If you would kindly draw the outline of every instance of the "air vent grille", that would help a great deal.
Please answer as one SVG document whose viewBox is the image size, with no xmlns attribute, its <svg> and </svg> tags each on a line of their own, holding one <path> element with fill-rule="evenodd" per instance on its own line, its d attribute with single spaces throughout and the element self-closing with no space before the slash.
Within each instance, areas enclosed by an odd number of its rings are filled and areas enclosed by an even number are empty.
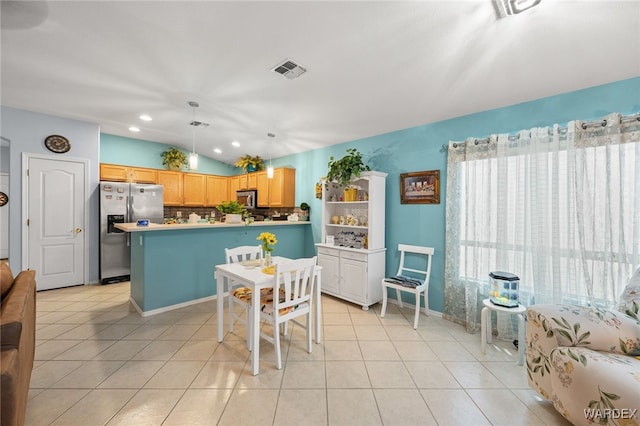
<svg viewBox="0 0 640 426">
<path fill-rule="evenodd" d="M 282 75 L 289 79 L 293 79 L 298 77 L 307 71 L 306 68 L 296 63 L 290 59 L 287 59 L 275 66 L 275 67 L 271 70 Z"/>
</svg>

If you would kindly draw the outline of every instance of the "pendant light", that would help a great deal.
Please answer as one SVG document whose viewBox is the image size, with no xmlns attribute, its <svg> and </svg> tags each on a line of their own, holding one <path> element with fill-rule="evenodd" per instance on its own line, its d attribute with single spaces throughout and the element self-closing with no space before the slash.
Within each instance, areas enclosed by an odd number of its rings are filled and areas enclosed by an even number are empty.
<svg viewBox="0 0 640 426">
<path fill-rule="evenodd" d="M 195 115 L 195 111 L 199 106 L 198 102 L 192 101 L 187 102 L 193 109 L 193 119 L 192 123 L 189 123 L 193 126 L 192 139 L 193 144 L 191 153 L 189 156 L 189 168 L 192 170 L 197 170 L 198 166 L 198 155 L 195 150 L 195 129 L 196 125 Z"/>
<path fill-rule="evenodd" d="M 274 175 L 274 169 L 273 169 L 271 157 L 272 157 L 272 143 L 271 141 L 269 148 L 269 165 L 267 168 L 267 178 L 269 179 L 273 179 Z M 274 138 L 276 134 L 270 133 L 266 135 L 270 138 Z"/>
</svg>

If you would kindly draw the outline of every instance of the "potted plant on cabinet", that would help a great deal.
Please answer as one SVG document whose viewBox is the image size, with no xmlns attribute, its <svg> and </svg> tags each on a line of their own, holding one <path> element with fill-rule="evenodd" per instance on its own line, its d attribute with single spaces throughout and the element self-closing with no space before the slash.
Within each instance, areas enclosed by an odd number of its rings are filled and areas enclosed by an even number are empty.
<svg viewBox="0 0 640 426">
<path fill-rule="evenodd" d="M 161 156 L 163 160 L 162 164 L 168 168 L 169 170 L 173 170 L 177 171 L 182 170 L 183 167 L 188 164 L 187 157 L 185 153 L 181 151 L 174 147 L 171 147 L 167 150 L 162 152 Z"/>
<path fill-rule="evenodd" d="M 217 210 L 224 214 L 225 214 L 225 223 L 242 223 L 242 217 L 246 210 L 243 204 L 241 204 L 234 200 L 230 201 L 224 201 L 217 206 Z"/>
<path fill-rule="evenodd" d="M 300 204 L 300 211 L 301 209 L 300 220 L 303 221 L 308 221 L 309 219 L 309 214 L 310 206 L 305 202 L 304 202 Z"/>
<path fill-rule="evenodd" d="M 361 153 L 355 148 L 348 148 L 345 156 L 335 161 L 333 155 L 329 159 L 328 166 L 329 170 L 326 178 L 327 186 L 330 181 L 334 187 L 344 186 L 344 201 L 355 201 L 357 194 L 357 188 L 350 186 L 350 181 L 355 177 L 359 177 L 362 172 L 371 170 L 369 166 L 364 164 Z"/>
<path fill-rule="evenodd" d="M 247 173 L 252 172 L 259 171 L 264 169 L 264 163 L 263 159 L 259 156 L 252 156 L 247 154 L 247 155 L 241 157 L 236 161 L 235 166 L 243 169 Z"/>
</svg>

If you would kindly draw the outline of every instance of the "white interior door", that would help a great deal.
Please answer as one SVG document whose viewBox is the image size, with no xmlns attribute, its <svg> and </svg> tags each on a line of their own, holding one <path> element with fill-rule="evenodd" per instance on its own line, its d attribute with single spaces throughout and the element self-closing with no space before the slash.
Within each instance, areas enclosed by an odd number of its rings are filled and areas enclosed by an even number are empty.
<svg viewBox="0 0 640 426">
<path fill-rule="evenodd" d="M 0 207 L 0 259 L 7 259 L 9 254 L 9 245 L 8 241 L 9 233 L 9 205 L 8 202 Z M 8 173 L 0 173 L 0 191 L 8 197 L 9 193 L 9 177 Z"/>
<path fill-rule="evenodd" d="M 84 284 L 85 268 L 85 212 L 87 165 L 85 161 L 61 160 L 50 158 L 28 157 L 27 190 L 27 267 L 36 270 L 37 290 L 42 290 Z"/>
</svg>

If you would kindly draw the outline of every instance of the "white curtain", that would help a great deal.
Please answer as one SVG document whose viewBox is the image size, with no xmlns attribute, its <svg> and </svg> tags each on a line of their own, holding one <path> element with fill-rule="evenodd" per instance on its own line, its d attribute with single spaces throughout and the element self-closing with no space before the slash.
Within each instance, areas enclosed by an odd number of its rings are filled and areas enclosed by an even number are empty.
<svg viewBox="0 0 640 426">
<path fill-rule="evenodd" d="M 515 135 L 493 135 L 483 140 L 469 139 L 463 142 L 449 142 L 446 201 L 446 244 L 444 317 L 465 325 L 470 333 L 479 330 L 479 313 L 488 288 L 489 271 L 506 271 L 516 274 L 520 279 L 520 303 L 574 303 L 608 307 L 614 305 L 636 265 L 640 265 L 640 120 L 640 115 L 626 116 L 612 114 L 597 122 L 572 121 L 564 129 L 558 126 L 530 129 Z"/>
</svg>

